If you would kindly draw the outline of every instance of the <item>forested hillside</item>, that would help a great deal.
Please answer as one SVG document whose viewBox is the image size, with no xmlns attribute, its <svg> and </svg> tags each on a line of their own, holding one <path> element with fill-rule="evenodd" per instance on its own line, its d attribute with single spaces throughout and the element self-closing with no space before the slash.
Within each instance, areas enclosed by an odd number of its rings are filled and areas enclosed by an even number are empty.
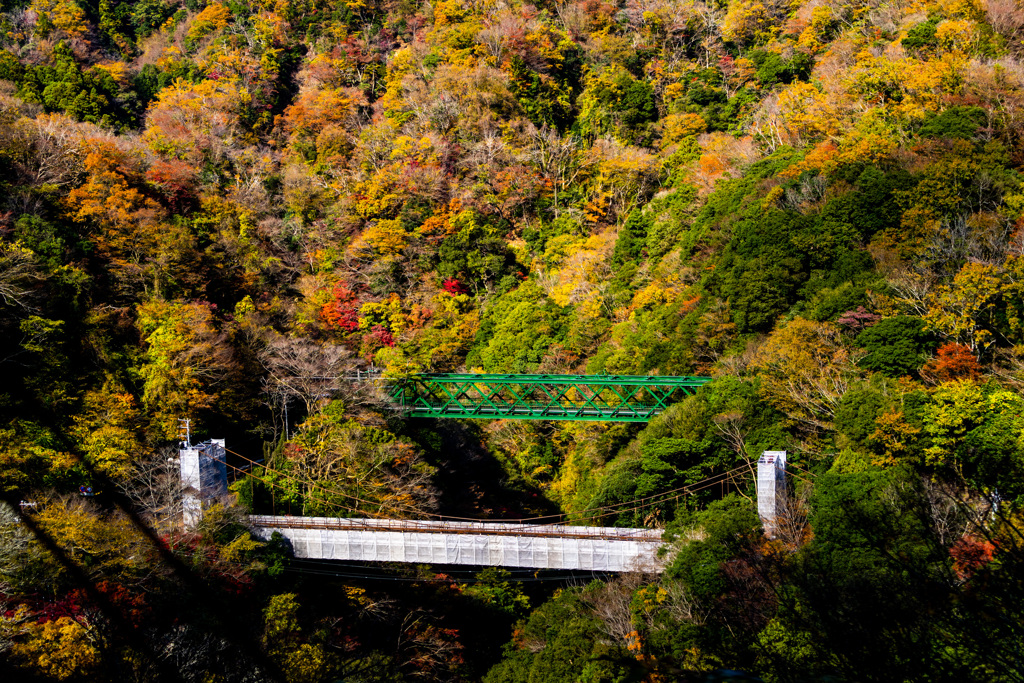
<svg viewBox="0 0 1024 683">
<path fill-rule="evenodd" d="M 528 4 L 512 0 L 0 0 L 0 607 L 0 676 L 9 681 L 471 681 L 536 683 L 717 680 L 736 670 L 765 681 L 1022 681 L 1024 670 L 1024 8 L 1015 0 L 590 0 Z M 667 572 L 572 583 L 527 573 L 434 574 L 425 567 L 334 574 L 250 535 L 245 512 L 410 518 L 437 512 L 492 520 L 562 512 L 578 523 L 667 528 Z M 392 378 L 418 372 L 707 375 L 715 380 L 646 424 L 407 420 L 390 408 L 374 384 L 338 379 L 376 367 Z M 182 530 L 175 457 L 183 419 L 195 438 L 227 438 L 236 505 L 213 508 L 196 531 Z M 770 540 L 754 508 L 753 464 L 764 449 L 789 451 L 789 514 Z"/>
</svg>

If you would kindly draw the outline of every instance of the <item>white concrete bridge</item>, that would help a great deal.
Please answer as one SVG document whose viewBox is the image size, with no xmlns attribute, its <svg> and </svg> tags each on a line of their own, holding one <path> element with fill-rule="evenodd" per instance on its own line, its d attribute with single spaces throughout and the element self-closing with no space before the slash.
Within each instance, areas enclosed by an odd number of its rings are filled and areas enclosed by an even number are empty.
<svg viewBox="0 0 1024 683">
<path fill-rule="evenodd" d="M 250 520 L 258 536 L 268 540 L 274 532 L 280 532 L 291 544 L 295 557 L 311 559 L 492 566 L 547 569 L 571 569 L 614 572 L 635 571 L 660 572 L 664 566 L 657 556 L 662 530 L 500 523 L 277 516 L 250 516 Z"/>
</svg>

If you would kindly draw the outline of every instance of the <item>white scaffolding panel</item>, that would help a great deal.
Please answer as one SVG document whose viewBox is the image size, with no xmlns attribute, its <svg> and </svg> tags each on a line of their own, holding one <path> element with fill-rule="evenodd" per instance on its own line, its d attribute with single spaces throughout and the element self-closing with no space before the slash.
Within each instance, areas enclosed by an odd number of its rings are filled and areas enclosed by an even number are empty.
<svg viewBox="0 0 1024 683">
<path fill-rule="evenodd" d="M 551 569 L 577 569 L 599 571 L 662 571 L 657 552 L 661 544 L 661 530 L 492 523 L 286 517 L 282 516 L 251 516 L 256 534 L 267 540 L 276 531 L 288 539 L 297 558 L 385 562 L 399 562 Z"/>
<path fill-rule="evenodd" d="M 763 524 L 766 534 L 770 537 L 774 536 L 778 518 L 783 514 L 786 503 L 786 486 L 785 471 L 787 451 L 764 451 L 758 462 L 757 479 L 757 496 L 758 512 Z"/>
</svg>

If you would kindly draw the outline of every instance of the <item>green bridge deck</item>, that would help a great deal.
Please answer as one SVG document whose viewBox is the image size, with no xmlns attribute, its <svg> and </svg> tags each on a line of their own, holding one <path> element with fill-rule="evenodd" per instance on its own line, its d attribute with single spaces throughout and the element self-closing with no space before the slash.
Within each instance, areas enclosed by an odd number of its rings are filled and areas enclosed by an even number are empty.
<svg viewBox="0 0 1024 683">
<path fill-rule="evenodd" d="M 692 393 L 711 379 L 707 377 L 511 374 L 418 374 L 399 380 L 391 385 L 389 393 L 393 401 L 411 417 L 423 417 L 645 422 L 664 410 L 670 404 Z"/>
</svg>

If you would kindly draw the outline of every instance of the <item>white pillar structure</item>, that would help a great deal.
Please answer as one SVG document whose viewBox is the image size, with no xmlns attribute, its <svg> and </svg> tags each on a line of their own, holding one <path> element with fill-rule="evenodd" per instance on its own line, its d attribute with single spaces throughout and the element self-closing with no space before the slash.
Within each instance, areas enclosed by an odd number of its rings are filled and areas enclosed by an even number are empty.
<svg viewBox="0 0 1024 683">
<path fill-rule="evenodd" d="M 203 508 L 227 495 L 226 456 L 224 439 L 213 439 L 207 442 L 195 445 L 185 443 L 179 451 L 184 525 L 186 530 L 194 528 L 202 518 Z"/>
<path fill-rule="evenodd" d="M 786 481 L 785 477 L 786 451 L 764 451 L 758 462 L 757 479 L 757 499 L 758 513 L 762 521 L 766 534 L 769 538 L 774 537 L 779 517 L 785 512 L 786 500 Z"/>
</svg>

